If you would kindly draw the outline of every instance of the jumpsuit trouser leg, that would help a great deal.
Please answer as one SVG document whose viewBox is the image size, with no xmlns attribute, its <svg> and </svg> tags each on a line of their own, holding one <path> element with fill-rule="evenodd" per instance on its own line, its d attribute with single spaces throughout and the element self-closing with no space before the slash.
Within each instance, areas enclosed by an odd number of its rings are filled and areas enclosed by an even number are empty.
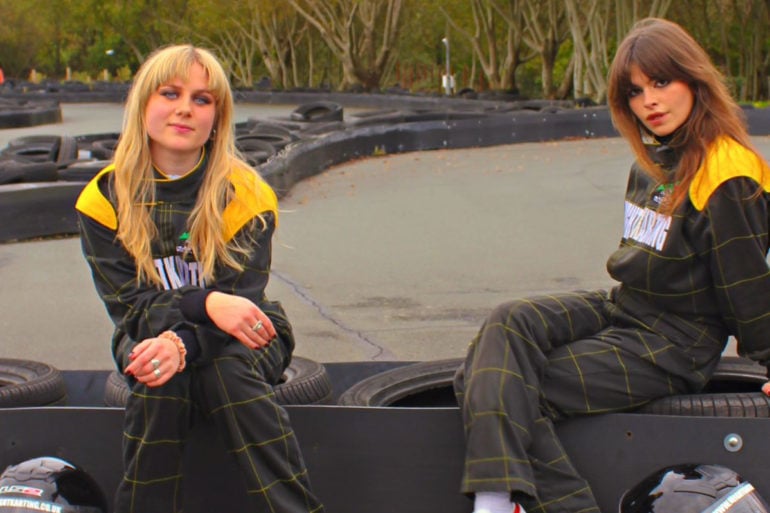
<svg viewBox="0 0 770 513">
<path fill-rule="evenodd" d="M 288 360 L 288 349 L 276 338 L 268 347 L 258 350 L 251 350 L 236 342 L 227 343 L 210 363 L 188 369 L 160 387 L 150 388 L 139 383 L 135 384 L 127 405 L 124 438 L 125 475 L 116 495 L 116 513 L 170 513 L 182 511 L 182 476 L 181 465 L 184 446 L 192 425 L 195 410 L 213 422 L 228 451 L 236 460 L 247 485 L 247 491 L 254 511 L 269 513 L 300 513 L 323 512 L 323 507 L 311 490 L 306 468 L 286 410 L 276 402 L 272 386 L 279 381 Z"/>
<path fill-rule="evenodd" d="M 605 312 L 606 293 L 602 292 L 581 292 L 513 301 L 498 306 L 487 319 L 471 345 L 462 372 L 458 373 L 455 385 L 458 401 L 462 410 L 467 445 L 461 492 L 469 494 L 479 491 L 507 491 L 530 512 L 560 512 L 583 513 L 600 511 L 589 485 L 577 472 L 556 435 L 553 421 L 581 414 L 596 414 L 633 408 L 657 397 L 687 391 L 684 380 L 672 376 L 643 357 L 647 341 L 658 335 L 638 327 L 617 327 L 611 325 Z"/>
</svg>

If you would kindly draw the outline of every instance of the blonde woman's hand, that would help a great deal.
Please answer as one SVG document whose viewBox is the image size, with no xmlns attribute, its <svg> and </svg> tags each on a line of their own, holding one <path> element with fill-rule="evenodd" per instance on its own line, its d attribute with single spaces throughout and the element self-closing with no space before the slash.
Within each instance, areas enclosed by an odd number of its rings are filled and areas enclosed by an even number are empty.
<svg viewBox="0 0 770 513">
<path fill-rule="evenodd" d="M 207 314 L 214 324 L 223 331 L 237 339 L 248 348 L 257 349 L 267 346 L 276 335 L 272 322 L 266 314 L 251 300 L 239 296 L 218 292 L 213 292 L 207 296 L 205 305 Z"/>
<path fill-rule="evenodd" d="M 765 395 L 770 396 L 770 381 L 766 382 L 765 382 L 761 388 L 761 390 Z"/>
<path fill-rule="evenodd" d="M 140 382 L 149 387 L 159 387 L 166 383 L 176 374 L 181 362 L 181 356 L 177 345 L 172 341 L 166 338 L 155 337 L 146 339 L 136 345 L 129 357 L 131 363 L 124 369 L 125 374 L 132 375 Z"/>
</svg>

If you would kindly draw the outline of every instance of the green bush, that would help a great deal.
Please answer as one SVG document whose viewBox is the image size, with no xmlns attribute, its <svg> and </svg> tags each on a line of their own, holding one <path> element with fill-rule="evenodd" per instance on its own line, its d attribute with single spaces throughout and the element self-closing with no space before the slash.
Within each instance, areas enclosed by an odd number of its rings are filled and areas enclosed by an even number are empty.
<svg viewBox="0 0 770 513">
<path fill-rule="evenodd" d="M 71 80 L 76 82 L 80 82 L 84 83 L 89 84 L 93 82 L 93 78 L 86 72 L 82 71 L 76 71 L 71 74 Z"/>
<path fill-rule="evenodd" d="M 131 82 L 133 78 L 133 74 L 130 67 L 128 65 L 124 65 L 116 70 L 116 80 L 120 82 Z"/>
</svg>

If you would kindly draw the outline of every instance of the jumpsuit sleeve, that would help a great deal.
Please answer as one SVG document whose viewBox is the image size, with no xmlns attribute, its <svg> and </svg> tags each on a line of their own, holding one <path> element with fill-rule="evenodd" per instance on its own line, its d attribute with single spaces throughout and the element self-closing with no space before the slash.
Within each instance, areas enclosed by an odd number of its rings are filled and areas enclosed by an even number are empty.
<svg viewBox="0 0 770 513">
<path fill-rule="evenodd" d="M 770 365 L 770 269 L 767 262 L 768 242 L 768 193 L 761 190 L 757 193 L 758 183 L 747 177 L 737 177 L 726 181 L 719 186 L 709 198 L 703 213 L 708 222 L 710 232 L 711 270 L 719 308 L 724 321 L 737 340 L 739 354 L 757 361 L 766 366 Z"/>
<path fill-rule="evenodd" d="M 249 298 L 272 320 L 278 338 L 286 345 L 290 353 L 295 344 L 291 325 L 279 301 L 269 301 L 264 292 L 269 280 L 272 254 L 272 237 L 277 226 L 277 214 L 273 211 L 268 211 L 255 218 L 236 235 L 242 245 L 252 248 L 248 254 L 241 257 L 242 272 L 230 267 L 219 266 L 216 271 L 217 280 L 203 295 L 212 290 Z M 221 338 L 236 340 L 214 326 L 205 313 L 205 305 L 192 309 L 199 314 L 192 313 L 186 301 L 191 295 L 201 297 L 200 293 L 188 292 L 182 300 L 182 312 L 186 320 L 195 324 L 195 333 L 200 343 L 203 360 L 210 358 L 212 345 L 224 343 Z"/>
<path fill-rule="evenodd" d="M 116 238 L 116 232 L 85 215 L 79 212 L 79 221 L 82 250 L 91 271 L 95 287 L 115 327 L 113 339 L 113 355 L 122 371 L 122 361 L 137 342 L 178 326 L 183 320 L 181 313 L 174 305 L 181 297 L 185 289 L 163 290 L 145 282 L 137 282 L 134 259 Z"/>
</svg>

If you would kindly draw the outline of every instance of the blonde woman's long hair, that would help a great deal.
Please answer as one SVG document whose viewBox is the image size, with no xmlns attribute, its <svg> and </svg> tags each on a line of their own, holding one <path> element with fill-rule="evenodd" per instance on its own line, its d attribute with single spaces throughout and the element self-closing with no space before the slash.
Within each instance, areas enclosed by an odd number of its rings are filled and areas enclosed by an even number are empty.
<svg viewBox="0 0 770 513">
<path fill-rule="evenodd" d="M 215 98 L 216 116 L 209 147 L 207 170 L 189 221 L 190 247 L 201 265 L 203 277 L 208 280 L 213 277 L 216 265 L 223 264 L 240 270 L 241 266 L 235 254 L 248 252 L 248 248 L 239 246 L 237 242 L 224 240 L 223 211 L 233 193 L 228 178 L 232 170 L 237 167 L 255 172 L 239 155 L 235 147 L 233 128 L 233 99 L 229 81 L 220 63 L 209 51 L 189 45 L 176 45 L 162 48 L 150 55 L 137 72 L 126 102 L 122 131 L 115 153 L 114 190 L 116 198 L 118 223 L 117 237 L 136 262 L 138 280 L 145 279 L 159 287 L 162 282 L 154 264 L 151 251 L 152 242 L 158 235 L 158 230 L 151 217 L 150 211 L 156 196 L 154 172 L 145 120 L 145 112 L 149 98 L 161 86 L 177 78 L 187 80 L 192 65 L 201 64 L 209 79 L 208 88 Z"/>
<path fill-rule="evenodd" d="M 675 133 L 669 144 L 683 153 L 675 176 L 673 193 L 662 208 L 670 213 L 684 201 L 693 178 L 704 161 L 708 149 L 719 136 L 729 136 L 756 153 L 749 138 L 742 110 L 732 97 L 721 74 L 702 47 L 680 25 L 663 19 L 649 18 L 637 23 L 619 46 L 609 72 L 608 101 L 613 123 L 622 136 L 628 141 L 637 159 L 645 171 L 661 183 L 667 181 L 661 169 L 655 164 L 646 150 L 643 135 L 652 136 L 630 109 L 629 94 L 633 87 L 630 76 L 632 65 L 636 65 L 647 76 L 654 79 L 678 80 L 688 84 L 694 96 L 693 108 L 689 117 Z"/>
</svg>

